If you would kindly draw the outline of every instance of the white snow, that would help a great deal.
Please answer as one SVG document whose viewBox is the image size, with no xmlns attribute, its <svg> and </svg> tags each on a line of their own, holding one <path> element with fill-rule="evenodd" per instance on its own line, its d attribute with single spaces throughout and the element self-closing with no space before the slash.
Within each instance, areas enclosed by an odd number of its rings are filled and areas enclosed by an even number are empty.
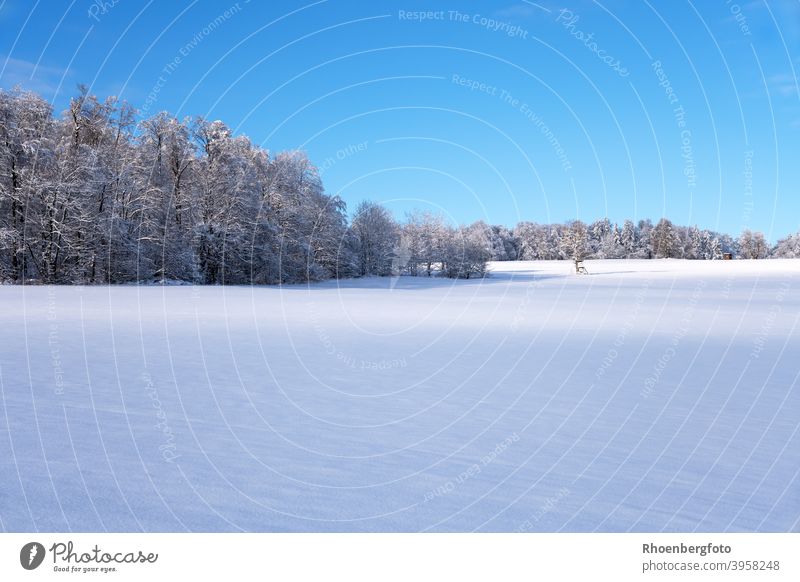
<svg viewBox="0 0 800 582">
<path fill-rule="evenodd" d="M 16 287 L 0 286 L 0 529 L 11 531 L 421 531 L 798 531 L 800 515 L 800 394 L 798 390 L 800 261 L 586 261 L 590 276 L 573 275 L 568 262 L 493 263 L 489 279 L 458 281 L 419 278 L 367 279 L 282 287 Z"/>
</svg>

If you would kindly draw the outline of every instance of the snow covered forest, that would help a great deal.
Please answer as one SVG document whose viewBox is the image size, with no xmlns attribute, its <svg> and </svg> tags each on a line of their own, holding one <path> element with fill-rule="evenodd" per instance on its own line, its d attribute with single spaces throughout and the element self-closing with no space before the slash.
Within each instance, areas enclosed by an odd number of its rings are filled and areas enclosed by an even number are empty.
<svg viewBox="0 0 800 582">
<path fill-rule="evenodd" d="M 342 198 L 326 194 L 318 170 L 302 151 L 272 153 L 233 133 L 224 123 L 200 118 L 180 120 L 164 112 L 140 121 L 132 106 L 113 97 L 101 101 L 82 87 L 64 114 L 56 118 L 50 104 L 38 95 L 20 90 L 0 91 L 0 282 L 113 283 L 176 280 L 206 284 L 269 284 L 372 275 L 442 275 L 459 279 L 484 275 L 489 261 L 583 258 L 654 258 L 721 259 L 726 252 L 738 258 L 800 257 L 800 232 L 770 246 L 762 233 L 745 230 L 737 239 L 727 234 L 672 224 L 669 220 L 612 223 L 606 218 L 587 225 L 577 221 L 546 225 L 523 221 L 511 229 L 479 221 L 468 226 L 450 226 L 442 216 L 413 211 L 399 223 L 384 206 L 363 201 L 350 218 Z"/>
</svg>

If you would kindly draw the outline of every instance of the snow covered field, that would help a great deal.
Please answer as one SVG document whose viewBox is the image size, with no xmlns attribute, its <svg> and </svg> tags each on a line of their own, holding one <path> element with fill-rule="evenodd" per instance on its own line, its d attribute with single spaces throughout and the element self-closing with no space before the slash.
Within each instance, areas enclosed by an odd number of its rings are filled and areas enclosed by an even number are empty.
<svg viewBox="0 0 800 582">
<path fill-rule="evenodd" d="M 0 530 L 233 531 L 799 531 L 800 520 L 800 329 L 800 261 L 587 261 L 590 276 L 575 276 L 566 262 L 494 263 L 486 280 L 364 279 L 285 287 L 0 287 Z"/>
</svg>

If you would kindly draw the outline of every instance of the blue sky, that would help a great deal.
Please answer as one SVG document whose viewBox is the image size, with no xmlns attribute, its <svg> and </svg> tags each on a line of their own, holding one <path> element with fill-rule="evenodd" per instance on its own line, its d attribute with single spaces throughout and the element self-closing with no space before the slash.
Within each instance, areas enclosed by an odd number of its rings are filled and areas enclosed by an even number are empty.
<svg viewBox="0 0 800 582">
<path fill-rule="evenodd" d="M 57 2 L 0 0 L 0 87 L 22 86 L 40 92 L 61 112 L 80 82 L 100 96 L 120 95 L 148 116 L 164 109 L 180 117 L 198 115 L 221 120 L 271 151 L 302 147 L 321 169 L 327 191 L 340 194 L 352 208 L 365 197 L 387 204 L 398 216 L 413 207 L 441 211 L 454 222 L 485 221 L 512 225 L 519 221 L 558 222 L 571 219 L 670 217 L 675 222 L 736 233 L 747 227 L 764 231 L 771 240 L 800 229 L 800 99 L 796 74 L 800 69 L 800 4 L 799 0 L 673 1 L 461 2 L 250 1 L 138 2 L 123 0 Z"/>
</svg>

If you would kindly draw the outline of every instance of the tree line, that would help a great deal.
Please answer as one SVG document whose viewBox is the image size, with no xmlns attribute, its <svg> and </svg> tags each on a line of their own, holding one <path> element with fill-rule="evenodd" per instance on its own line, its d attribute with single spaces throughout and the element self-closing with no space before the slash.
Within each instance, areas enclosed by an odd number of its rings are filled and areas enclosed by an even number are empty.
<svg viewBox="0 0 800 582">
<path fill-rule="evenodd" d="M 455 227 L 432 213 L 413 212 L 399 223 L 385 207 L 370 201 L 359 204 L 350 220 L 343 199 L 325 192 L 318 170 L 301 150 L 273 154 L 234 134 L 223 122 L 197 118 L 180 120 L 164 112 L 138 122 L 133 107 L 113 97 L 101 101 L 82 87 L 61 116 L 55 118 L 51 105 L 38 95 L 18 89 L 0 92 L 0 282 L 107 283 L 182 281 L 205 284 L 274 284 L 359 276 L 400 274 L 465 278 L 484 276 L 489 260 L 589 258 L 668 258 L 719 259 L 726 251 L 741 257 L 800 256 L 800 234 L 786 238 L 770 249 L 762 234 L 746 231 L 738 238 L 693 227 L 674 226 L 667 219 L 615 225 L 604 219 L 588 225 L 578 222 L 544 225 L 523 221 L 512 229 L 481 222 Z"/>
</svg>

